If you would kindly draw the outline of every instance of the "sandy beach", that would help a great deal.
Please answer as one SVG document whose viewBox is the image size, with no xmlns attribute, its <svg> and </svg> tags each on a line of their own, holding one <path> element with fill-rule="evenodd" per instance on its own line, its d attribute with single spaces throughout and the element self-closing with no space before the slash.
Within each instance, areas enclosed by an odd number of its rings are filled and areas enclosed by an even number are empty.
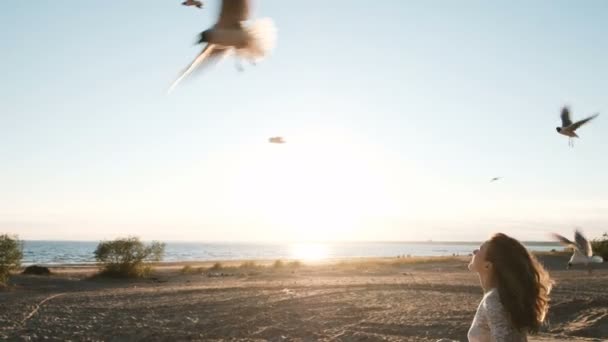
<svg viewBox="0 0 608 342">
<path fill-rule="evenodd" d="M 90 278 L 97 270 L 89 266 L 55 267 L 51 277 L 15 275 L 11 280 L 12 287 L 0 291 L 0 339 L 23 341 L 49 340 L 54 341 L 236 341 L 435 341 L 443 337 L 466 342 L 466 334 L 482 294 L 476 275 L 467 271 L 468 257 L 437 257 L 433 258 L 406 258 L 358 259 L 273 266 L 271 261 L 241 266 L 244 262 L 226 262 L 221 269 L 209 270 L 213 263 L 189 263 L 192 272 L 185 274 L 181 271 L 185 263 L 159 264 L 149 279 L 127 280 Z M 590 276 L 582 269 L 565 270 L 568 255 L 547 255 L 539 256 L 557 283 L 553 292 L 548 324 L 540 335 L 532 337 L 530 341 L 599 341 L 608 339 L 608 268 L 603 265 Z"/>
</svg>

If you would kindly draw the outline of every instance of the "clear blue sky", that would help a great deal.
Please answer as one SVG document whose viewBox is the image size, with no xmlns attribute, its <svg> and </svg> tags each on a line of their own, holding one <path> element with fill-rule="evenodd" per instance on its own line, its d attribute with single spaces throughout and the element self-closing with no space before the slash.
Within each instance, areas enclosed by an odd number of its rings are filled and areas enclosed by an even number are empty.
<svg viewBox="0 0 608 342">
<path fill-rule="evenodd" d="M 278 29 L 277 47 L 267 60 L 238 74 L 231 59 L 185 82 L 169 96 L 164 92 L 175 76 L 200 49 L 192 44 L 197 33 L 213 24 L 219 1 L 207 0 L 203 11 L 180 6 L 180 1 L 88 1 L 48 0 L 0 2 L 0 231 L 16 233 L 27 239 L 96 239 L 135 234 L 147 239 L 192 240 L 480 240 L 499 230 L 523 239 L 546 240 L 549 230 L 568 234 L 578 225 L 593 237 L 608 229 L 608 3 L 604 1 L 514 1 L 502 3 L 482 1 L 308 1 L 256 0 L 254 17 L 272 17 Z M 582 128 L 574 150 L 556 133 L 561 105 L 570 104 L 575 119 L 600 111 L 599 119 Z M 268 136 L 284 135 L 287 145 L 268 145 Z M 504 176 L 501 182 L 487 183 L 493 176 Z"/>
</svg>

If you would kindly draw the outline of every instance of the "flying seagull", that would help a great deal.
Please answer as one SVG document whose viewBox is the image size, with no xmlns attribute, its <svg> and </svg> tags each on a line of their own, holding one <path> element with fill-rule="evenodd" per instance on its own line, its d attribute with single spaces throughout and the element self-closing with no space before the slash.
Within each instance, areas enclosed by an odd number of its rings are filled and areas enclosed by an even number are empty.
<svg viewBox="0 0 608 342">
<path fill-rule="evenodd" d="M 593 115 L 586 118 L 573 123 L 570 117 L 570 112 L 568 107 L 564 106 L 561 111 L 561 115 L 562 127 L 555 127 L 558 133 L 569 137 L 569 146 L 573 148 L 574 141 L 573 143 L 573 138 L 577 138 L 579 137 L 575 132 L 578 128 L 597 117 L 599 113 Z"/>
<path fill-rule="evenodd" d="M 284 144 L 285 142 L 283 138 L 284 137 L 280 137 L 276 136 L 278 137 L 273 137 L 269 138 L 269 142 L 272 143 L 280 144 Z"/>
<path fill-rule="evenodd" d="M 591 273 L 591 265 L 594 263 L 602 263 L 604 259 L 600 256 L 593 256 L 593 253 L 591 243 L 583 236 L 581 232 L 577 229 L 575 232 L 575 237 L 574 242 L 558 234 L 552 234 L 554 238 L 564 245 L 573 248 L 573 254 L 568 263 L 567 270 L 574 264 L 583 264 L 587 266 L 589 273 Z"/>
<path fill-rule="evenodd" d="M 494 182 L 499 180 L 503 177 L 495 177 L 491 179 L 490 182 Z"/>
<path fill-rule="evenodd" d="M 172 91 L 183 79 L 189 75 L 206 60 L 216 61 L 223 59 L 233 52 L 237 58 L 238 68 L 242 69 L 239 59 L 245 59 L 253 64 L 265 58 L 273 48 L 276 40 L 276 28 L 271 18 L 264 18 L 256 20 L 246 25 L 243 22 L 248 20 L 250 15 L 250 0 L 223 0 L 218 20 L 214 26 L 204 31 L 199 35 L 198 44 L 207 43 L 199 54 L 171 85 L 168 92 Z"/>
<path fill-rule="evenodd" d="M 194 6 L 200 9 L 203 7 L 203 3 L 201 1 L 195 0 L 187 0 L 183 2 L 182 1 L 182 5 L 187 6 Z"/>
</svg>

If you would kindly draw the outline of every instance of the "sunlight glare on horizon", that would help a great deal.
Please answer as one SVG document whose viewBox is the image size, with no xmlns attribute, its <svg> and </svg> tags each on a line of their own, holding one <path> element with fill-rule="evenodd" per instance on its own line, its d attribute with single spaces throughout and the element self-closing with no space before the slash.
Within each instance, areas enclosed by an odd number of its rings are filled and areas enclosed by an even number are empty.
<svg viewBox="0 0 608 342">
<path fill-rule="evenodd" d="M 367 218 L 396 212 L 399 208 L 393 192 L 397 184 L 402 180 L 394 174 L 396 169 L 393 161 L 383 155 L 383 151 L 368 143 L 347 135 L 334 132 L 323 134 L 314 132 L 299 136 L 290 136 L 287 143 L 283 145 L 266 144 L 262 146 L 247 147 L 237 152 L 236 163 L 227 177 L 230 181 L 229 203 L 237 211 L 262 216 L 267 224 L 281 231 L 282 237 L 292 240 L 301 241 L 319 240 L 323 241 L 339 239 L 354 235 L 362 222 Z"/>
<path fill-rule="evenodd" d="M 295 259 L 307 261 L 319 261 L 325 259 L 329 256 L 329 249 L 327 245 L 319 243 L 298 243 L 290 246 L 291 257 Z"/>
</svg>

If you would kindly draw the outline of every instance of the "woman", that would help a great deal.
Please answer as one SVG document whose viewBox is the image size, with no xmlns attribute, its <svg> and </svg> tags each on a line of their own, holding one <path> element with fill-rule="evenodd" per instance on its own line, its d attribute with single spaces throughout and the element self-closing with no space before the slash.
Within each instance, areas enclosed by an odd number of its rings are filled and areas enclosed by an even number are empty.
<svg viewBox="0 0 608 342">
<path fill-rule="evenodd" d="M 468 334 L 469 342 L 512 341 L 527 341 L 527 333 L 537 333 L 542 324 L 548 308 L 549 294 L 553 283 L 548 274 L 540 263 L 527 250 L 520 242 L 502 233 L 498 233 L 484 243 L 473 254 L 469 269 L 478 273 L 481 285 L 485 294 L 479 305 Z"/>
</svg>

